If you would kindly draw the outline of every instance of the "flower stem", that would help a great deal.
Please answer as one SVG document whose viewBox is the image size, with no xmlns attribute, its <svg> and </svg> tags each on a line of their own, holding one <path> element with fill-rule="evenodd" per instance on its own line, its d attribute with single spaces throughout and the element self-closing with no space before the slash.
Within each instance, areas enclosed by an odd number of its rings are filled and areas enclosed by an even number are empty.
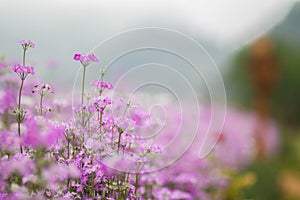
<svg viewBox="0 0 300 200">
<path fill-rule="evenodd" d="M 22 79 L 21 82 L 20 91 L 19 89 L 19 94 L 18 109 L 18 134 L 20 138 L 21 136 L 21 120 L 22 118 L 21 113 L 22 115 L 21 110 L 21 100 L 22 92 L 24 81 L 24 79 Z M 23 149 L 21 143 L 20 145 L 20 149 L 21 153 L 23 153 Z"/>
<path fill-rule="evenodd" d="M 100 73 L 101 75 L 100 80 L 103 81 L 104 72 L 103 69 Z M 101 96 L 103 92 L 103 88 L 100 88 L 99 92 L 99 96 Z"/>
<path fill-rule="evenodd" d="M 18 108 L 20 111 L 21 105 L 21 99 L 22 91 L 24 82 L 24 78 L 23 80 L 22 78 L 19 92 L 18 103 Z M 19 117 L 22 117 L 20 115 L 19 113 Z"/>
<path fill-rule="evenodd" d="M 83 74 L 82 85 L 82 89 L 81 102 L 82 106 L 84 103 L 84 95 L 85 81 L 86 67 L 87 66 L 83 66 Z M 85 127 L 84 118 L 84 111 L 83 109 L 81 115 L 82 113 L 82 122 L 81 122 L 83 127 L 84 125 Z M 83 136 L 83 142 L 84 140 L 84 134 Z"/>
<path fill-rule="evenodd" d="M 22 77 L 21 79 L 21 83 L 19 92 L 18 101 L 18 121 L 17 119 L 18 125 L 18 134 L 20 138 L 21 132 L 21 117 L 22 119 L 21 113 L 22 115 L 21 110 L 21 99 L 23 86 L 24 82 L 24 78 Z M 24 48 L 23 55 L 23 66 L 25 66 L 25 55 L 26 51 Z M 20 152 L 23 153 L 22 145 L 20 143 Z"/>
<path fill-rule="evenodd" d="M 87 66 L 83 66 L 83 72 L 82 87 L 82 91 L 81 104 L 85 103 L 84 102 L 84 93 L 85 81 L 86 67 Z"/>
<path fill-rule="evenodd" d="M 25 66 L 25 57 L 26 49 L 24 49 L 23 54 L 23 66 Z"/>
<path fill-rule="evenodd" d="M 43 105 L 42 107 L 43 100 L 43 96 L 45 95 L 41 94 L 40 103 L 40 115 L 44 114 L 43 113 Z"/>
<path fill-rule="evenodd" d="M 124 131 L 119 131 L 118 144 L 118 154 L 120 149 L 121 136 L 123 132 Z"/>
<path fill-rule="evenodd" d="M 99 113 L 100 116 L 98 117 L 100 118 L 99 121 L 99 130 L 101 136 L 102 128 L 102 122 L 103 118 L 101 110 Z"/>
<path fill-rule="evenodd" d="M 135 190 L 135 194 L 137 194 L 137 190 L 139 185 L 139 173 L 136 173 L 136 177 Z"/>
<path fill-rule="evenodd" d="M 67 142 L 67 157 L 69 160 L 70 156 L 70 139 L 68 139 Z"/>
</svg>

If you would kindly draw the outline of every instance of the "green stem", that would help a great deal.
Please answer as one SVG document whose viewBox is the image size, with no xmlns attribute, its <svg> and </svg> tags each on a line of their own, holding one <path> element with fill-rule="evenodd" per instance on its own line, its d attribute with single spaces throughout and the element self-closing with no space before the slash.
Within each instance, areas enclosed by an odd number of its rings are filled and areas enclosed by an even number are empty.
<svg viewBox="0 0 300 200">
<path fill-rule="evenodd" d="M 139 185 L 139 173 L 136 173 L 136 177 L 135 190 L 135 194 L 137 194 L 137 190 Z"/>
<path fill-rule="evenodd" d="M 72 147 L 73 149 L 72 154 L 74 158 L 75 155 L 75 137 L 76 136 L 72 135 Z"/>
<path fill-rule="evenodd" d="M 25 57 L 26 49 L 24 49 L 23 54 L 23 66 L 25 66 Z"/>
<path fill-rule="evenodd" d="M 18 121 L 17 119 L 18 125 L 18 134 L 20 138 L 21 132 L 21 117 L 22 119 L 21 112 L 21 98 L 22 92 L 24 81 L 24 79 L 22 79 L 21 82 L 20 90 L 19 90 L 18 105 Z M 22 145 L 20 143 L 20 152 L 23 153 Z"/>
<path fill-rule="evenodd" d="M 99 113 L 100 113 L 100 117 L 99 130 L 101 136 L 102 128 L 102 124 L 103 118 L 101 110 Z"/>
<path fill-rule="evenodd" d="M 87 67 L 83 66 L 84 67 L 83 72 L 82 87 L 82 93 L 81 104 L 85 103 L 84 102 L 84 94 L 85 80 L 86 68 Z"/>
<path fill-rule="evenodd" d="M 120 146 L 121 134 L 123 133 L 119 132 L 118 143 L 118 154 L 119 152 Z"/>
<path fill-rule="evenodd" d="M 21 105 L 21 98 L 22 92 L 24 81 L 24 79 L 22 79 L 21 82 L 20 90 L 19 91 L 18 104 L 18 108 L 20 111 Z"/>
<path fill-rule="evenodd" d="M 21 79 L 21 84 L 19 92 L 18 103 L 18 134 L 20 138 L 21 132 L 21 117 L 22 119 L 21 112 L 21 100 L 22 92 L 24 81 L 25 80 L 24 75 Z M 23 54 L 23 66 L 25 66 L 25 56 L 26 50 L 24 47 L 23 51 L 24 49 Z M 20 146 L 20 152 L 23 153 L 23 149 L 21 143 Z"/>
<path fill-rule="evenodd" d="M 95 195 L 95 184 L 94 180 L 95 176 L 93 173 L 92 178 L 92 185 L 91 183 L 92 187 L 91 185 L 91 192 L 90 190 L 91 194 L 92 199 Z"/>
<path fill-rule="evenodd" d="M 104 71 L 101 71 L 100 74 L 101 74 L 100 81 L 103 81 Z M 99 92 L 99 96 L 101 96 L 103 92 L 103 88 L 100 88 Z"/>
<path fill-rule="evenodd" d="M 22 91 L 24 83 L 24 79 L 22 79 L 20 88 L 19 92 L 19 96 L 18 107 L 19 110 L 20 111 L 21 108 L 21 101 Z M 20 120 L 21 116 L 20 112 L 19 112 L 19 118 Z"/>
<path fill-rule="evenodd" d="M 70 156 L 70 139 L 68 139 L 67 142 L 67 157 L 69 160 Z"/>
<path fill-rule="evenodd" d="M 129 179 L 130 173 L 128 171 L 127 177 L 125 181 L 127 182 L 125 183 L 129 183 Z"/>
<path fill-rule="evenodd" d="M 40 103 L 40 115 L 44 114 L 43 113 L 43 109 L 42 105 L 43 101 L 43 96 L 45 95 L 41 94 Z"/>
<path fill-rule="evenodd" d="M 84 95 L 85 81 L 86 67 L 87 66 L 83 66 L 83 74 L 82 85 L 82 89 L 81 102 L 82 106 L 84 103 Z M 82 110 L 82 126 L 85 126 L 84 119 L 84 110 Z M 83 136 L 83 142 L 84 140 L 84 134 Z"/>
</svg>

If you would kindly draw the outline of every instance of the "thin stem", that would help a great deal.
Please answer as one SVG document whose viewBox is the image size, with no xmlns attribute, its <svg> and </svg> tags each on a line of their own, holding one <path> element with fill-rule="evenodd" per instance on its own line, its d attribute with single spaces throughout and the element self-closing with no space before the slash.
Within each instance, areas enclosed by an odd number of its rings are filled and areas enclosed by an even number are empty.
<svg viewBox="0 0 300 200">
<path fill-rule="evenodd" d="M 82 86 L 82 90 L 81 103 L 83 106 L 84 102 L 84 95 L 85 81 L 86 67 L 87 66 L 83 66 L 83 73 Z M 82 110 L 82 126 L 85 126 L 84 119 L 84 110 Z M 83 142 L 84 140 L 84 134 L 83 136 Z"/>
<path fill-rule="evenodd" d="M 21 126 L 20 128 L 20 123 L 18 121 L 18 132 L 20 138 Z M 22 155 L 23 153 L 23 149 L 21 143 L 20 145 L 20 151 Z"/>
<path fill-rule="evenodd" d="M 119 132 L 118 143 L 118 152 L 119 154 L 120 146 L 121 136 L 123 132 Z"/>
<path fill-rule="evenodd" d="M 94 178 L 95 180 L 95 174 L 92 174 L 92 181 L 91 192 L 90 190 L 91 197 L 94 197 L 95 195 L 95 183 Z"/>
<path fill-rule="evenodd" d="M 43 96 L 45 95 L 41 94 L 40 103 L 40 115 L 44 114 L 43 113 L 43 105 L 42 107 L 43 100 Z"/>
<path fill-rule="evenodd" d="M 73 158 L 75 155 L 75 150 L 76 152 L 75 143 L 75 137 L 76 136 L 72 135 L 72 145 L 73 151 L 72 152 Z"/>
<path fill-rule="evenodd" d="M 130 173 L 128 172 L 127 176 L 125 181 L 127 182 L 125 183 L 129 183 L 129 181 Z"/>
<path fill-rule="evenodd" d="M 68 139 L 67 142 L 67 157 L 69 160 L 70 156 L 70 139 Z"/>
<path fill-rule="evenodd" d="M 18 103 L 18 108 L 20 111 L 21 105 L 21 98 L 22 92 L 24 81 L 24 79 L 21 79 L 21 84 L 19 92 Z M 19 112 L 19 116 L 20 118 L 20 114 Z"/>
<path fill-rule="evenodd" d="M 69 190 L 71 186 L 70 183 L 70 178 L 68 178 L 67 181 L 67 187 Z"/>
<path fill-rule="evenodd" d="M 137 190 L 139 185 L 139 173 L 136 173 L 136 177 L 135 190 L 135 194 L 137 194 Z"/>
<path fill-rule="evenodd" d="M 101 110 L 99 113 L 100 113 L 99 126 L 99 130 L 101 136 L 102 128 L 102 124 L 103 118 Z"/>
<path fill-rule="evenodd" d="M 21 79 L 21 84 L 19 92 L 18 105 L 18 121 L 17 119 L 18 125 L 18 134 L 20 138 L 21 132 L 21 117 L 22 119 L 21 112 L 21 98 L 22 92 L 24 81 L 24 79 Z M 23 153 L 22 145 L 20 143 L 20 152 Z"/>
<path fill-rule="evenodd" d="M 25 57 L 26 49 L 24 47 L 23 56 L 23 66 L 25 66 Z"/>
<path fill-rule="evenodd" d="M 101 70 L 100 73 L 101 74 L 100 81 L 103 81 L 104 73 L 105 72 Z M 101 96 L 103 92 L 103 88 L 100 88 L 99 92 L 99 96 Z"/>
<path fill-rule="evenodd" d="M 22 119 L 21 112 L 21 99 L 23 86 L 25 78 L 23 76 L 21 79 L 21 83 L 19 92 L 18 103 L 18 134 L 20 138 L 21 132 L 21 117 Z M 26 50 L 24 47 L 23 56 L 23 66 L 25 66 L 25 56 Z M 20 152 L 23 153 L 23 149 L 21 143 L 20 146 Z"/>
<path fill-rule="evenodd" d="M 84 93 L 85 81 L 86 67 L 87 66 L 82 66 L 84 67 L 83 72 L 82 87 L 82 93 L 81 104 L 85 103 L 84 102 Z"/>
</svg>

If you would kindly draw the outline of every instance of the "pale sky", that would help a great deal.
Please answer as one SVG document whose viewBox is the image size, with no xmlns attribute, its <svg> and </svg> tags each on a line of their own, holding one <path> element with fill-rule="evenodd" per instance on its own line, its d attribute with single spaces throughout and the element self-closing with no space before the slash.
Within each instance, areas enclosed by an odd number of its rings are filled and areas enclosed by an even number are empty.
<svg viewBox="0 0 300 200">
<path fill-rule="evenodd" d="M 59 25 L 72 20 L 71 25 L 77 22 L 81 26 L 77 28 L 85 28 L 88 30 L 93 24 L 92 22 L 99 22 L 103 24 L 103 31 L 109 34 L 118 32 L 127 28 L 143 26 L 173 26 L 177 25 L 182 27 L 183 31 L 193 34 L 201 33 L 221 44 L 225 44 L 241 40 L 246 40 L 267 30 L 280 21 L 286 14 L 295 0 L 106 0 L 53 0 L 49 1 L 31 0 L 22 1 L 12 0 L 2 0 L 0 11 L 6 18 L 1 18 L 1 20 L 8 20 L 13 22 L 34 23 L 38 26 L 43 26 L 43 23 L 34 21 L 41 21 L 50 22 L 50 26 L 55 24 Z M 29 19 L 25 22 L 26 17 Z M 83 26 L 86 22 L 86 27 Z M 100 25 L 95 23 L 94 25 Z"/>
<path fill-rule="evenodd" d="M 49 60 L 55 60 L 61 65 L 71 68 L 74 64 L 71 58 L 75 52 L 88 52 L 96 45 L 111 36 L 133 28 L 150 27 L 160 27 L 172 29 L 182 32 L 196 39 L 207 41 L 226 53 L 233 49 L 237 49 L 246 43 L 256 38 L 280 22 L 286 15 L 296 0 L 117 0 L 42 0 L 1 0 L 0 7 L 0 54 L 4 54 L 9 59 L 16 59 L 20 57 L 19 47 L 17 43 L 20 39 L 30 39 L 37 44 L 36 50 L 31 51 L 31 58 L 42 66 Z"/>
</svg>

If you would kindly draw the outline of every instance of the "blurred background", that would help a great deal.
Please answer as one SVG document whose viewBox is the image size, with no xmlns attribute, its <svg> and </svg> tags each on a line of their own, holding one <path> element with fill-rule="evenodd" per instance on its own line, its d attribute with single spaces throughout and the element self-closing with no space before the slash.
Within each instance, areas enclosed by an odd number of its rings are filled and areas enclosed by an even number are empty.
<svg viewBox="0 0 300 200">
<path fill-rule="evenodd" d="M 254 172 L 256 176 L 256 182 L 250 187 L 240 187 L 236 186 L 241 199 L 300 199 L 300 48 L 300 2 L 293 0 L 249 0 L 245 1 L 233 0 L 204 0 L 172 1 L 168 0 L 136 1 L 94 1 L 90 0 L 84 1 L 42 1 L 32 0 L 23 1 L 11 0 L 1 0 L 0 5 L 0 51 L 1 59 L 19 61 L 15 58 L 22 58 L 20 48 L 16 43 L 21 39 L 30 39 L 36 43 L 36 50 L 30 52 L 29 62 L 37 67 L 37 74 L 43 79 L 68 86 L 72 86 L 78 67 L 71 58 L 75 52 L 88 52 L 101 42 L 111 36 L 130 29 L 145 27 L 160 27 L 173 29 L 187 34 L 203 45 L 218 66 L 224 80 L 229 105 L 245 110 L 256 113 L 261 122 L 261 128 L 265 121 L 272 119 L 277 123 L 280 130 L 281 144 L 279 153 L 272 157 L 260 158 L 240 173 Z M 122 64 L 132 64 L 134 58 L 128 57 Z M 258 144 L 264 139 L 257 137 Z M 263 141 L 260 148 L 263 154 Z M 92 80 L 96 77 L 88 77 Z"/>
</svg>

